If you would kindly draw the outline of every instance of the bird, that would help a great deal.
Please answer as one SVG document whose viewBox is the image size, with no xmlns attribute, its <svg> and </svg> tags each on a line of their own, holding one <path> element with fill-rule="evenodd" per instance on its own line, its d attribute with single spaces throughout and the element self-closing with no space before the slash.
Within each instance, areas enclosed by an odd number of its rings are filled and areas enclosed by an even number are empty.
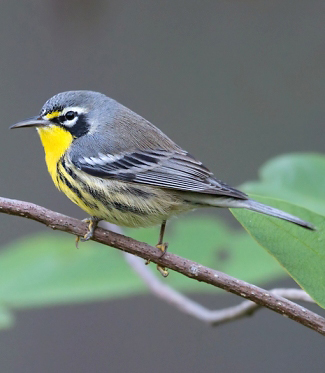
<svg viewBox="0 0 325 373">
<path fill-rule="evenodd" d="M 295 216 L 253 200 L 246 194 L 215 178 L 212 172 L 197 159 L 179 146 L 159 129 L 141 116 L 104 94 L 98 92 L 83 90 L 61 92 L 47 100 L 43 106 L 39 115 L 15 124 L 9 128 L 19 128 L 36 127 L 45 152 L 45 159 L 48 170 L 56 187 L 90 216 L 88 223 L 88 231 L 82 239 L 84 241 L 91 239 L 99 221 L 103 220 L 120 226 L 133 227 L 161 226 L 157 246 L 164 256 L 168 244 L 164 242 L 165 224 L 172 216 L 202 207 L 243 208 L 285 220 L 310 230 L 315 230 L 313 225 Z M 168 269 L 158 265 L 158 269 L 163 276 L 168 276 Z"/>
</svg>

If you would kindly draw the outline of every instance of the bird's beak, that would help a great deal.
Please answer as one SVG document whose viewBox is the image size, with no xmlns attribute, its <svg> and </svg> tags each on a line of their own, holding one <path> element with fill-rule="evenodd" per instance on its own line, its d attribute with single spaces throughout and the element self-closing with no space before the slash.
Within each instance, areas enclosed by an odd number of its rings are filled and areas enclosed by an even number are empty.
<svg viewBox="0 0 325 373">
<path fill-rule="evenodd" d="M 10 125 L 10 129 L 20 128 L 27 127 L 43 127 L 47 126 L 51 124 L 51 122 L 42 118 L 38 116 L 36 116 L 20 122 L 19 122 L 11 126 Z"/>
</svg>

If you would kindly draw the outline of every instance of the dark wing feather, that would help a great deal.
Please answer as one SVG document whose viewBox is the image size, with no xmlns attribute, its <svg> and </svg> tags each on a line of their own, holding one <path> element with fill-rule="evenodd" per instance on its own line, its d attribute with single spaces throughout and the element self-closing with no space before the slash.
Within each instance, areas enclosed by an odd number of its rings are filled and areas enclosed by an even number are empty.
<svg viewBox="0 0 325 373">
<path fill-rule="evenodd" d="M 145 151 L 138 151 L 120 154 L 116 156 L 100 154 L 94 157 L 72 158 L 72 161 L 77 168 L 93 176 L 145 184 L 165 188 L 186 191 L 227 196 L 243 199 L 247 199 L 247 195 L 229 186 L 224 183 L 215 179 L 212 173 L 201 163 L 184 151 L 149 150 Z"/>
</svg>

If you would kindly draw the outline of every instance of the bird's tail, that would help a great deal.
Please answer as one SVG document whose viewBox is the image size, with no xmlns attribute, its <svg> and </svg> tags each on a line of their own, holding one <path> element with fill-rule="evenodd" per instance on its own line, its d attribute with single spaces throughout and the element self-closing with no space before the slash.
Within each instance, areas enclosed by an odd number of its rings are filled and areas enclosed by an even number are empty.
<svg viewBox="0 0 325 373">
<path fill-rule="evenodd" d="M 236 208 L 243 208 L 260 213 L 279 218 L 290 222 L 310 230 L 315 230 L 315 227 L 311 224 L 295 216 L 278 209 L 274 208 L 251 199 L 241 199 L 222 197 L 214 198 L 205 199 L 204 202 L 211 206 L 219 207 Z"/>
<path fill-rule="evenodd" d="M 282 219 L 288 221 L 305 228 L 311 230 L 315 230 L 315 227 L 311 224 L 295 216 L 278 209 L 265 205 L 254 200 L 249 199 L 247 200 L 240 201 L 242 202 L 244 206 L 243 207 L 250 210 L 264 214 Z"/>
</svg>

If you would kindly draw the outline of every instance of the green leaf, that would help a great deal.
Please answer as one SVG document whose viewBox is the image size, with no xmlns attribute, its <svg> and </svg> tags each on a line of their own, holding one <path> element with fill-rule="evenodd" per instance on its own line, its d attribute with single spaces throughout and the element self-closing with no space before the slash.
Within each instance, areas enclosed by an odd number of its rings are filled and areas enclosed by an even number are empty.
<svg viewBox="0 0 325 373">
<path fill-rule="evenodd" d="M 89 301 L 127 295 L 137 291 L 143 291 L 144 287 L 141 280 L 137 277 L 122 258 L 120 251 L 91 242 L 80 245 L 80 249 L 76 249 L 73 236 L 57 232 L 53 234 L 41 234 L 24 238 L 10 245 L 0 253 L 0 304 L 16 308 L 42 306 L 63 303 Z"/>
<path fill-rule="evenodd" d="M 288 212 L 316 225 L 317 231 L 311 231 L 297 226 L 293 224 L 279 219 L 241 209 L 232 209 L 231 211 L 234 215 L 257 242 L 261 244 L 271 255 L 275 257 L 278 261 L 307 293 L 321 306 L 325 309 L 325 221 L 325 217 L 304 208 L 282 201 L 269 198 L 253 197 L 261 202 Z"/>
<path fill-rule="evenodd" d="M 243 187 L 245 191 L 278 197 L 308 208 L 312 211 L 278 200 L 263 198 L 256 198 L 267 204 L 280 208 L 315 224 L 318 228 L 318 232 L 310 232 L 283 221 L 240 209 L 231 211 L 250 234 L 233 229 L 220 220 L 208 218 L 185 218 L 168 222 L 166 240 L 170 242 L 169 251 L 194 260 L 204 265 L 212 267 L 249 282 L 260 283 L 283 276 L 284 272 L 277 260 L 301 286 L 323 307 L 325 306 L 325 226 L 324 217 L 316 213 L 325 214 L 325 157 L 317 154 L 294 154 L 279 157 L 267 163 L 261 170 L 261 181 L 246 183 Z M 10 327 L 14 319 L 9 309 L 51 305 L 55 304 L 98 300 L 130 295 L 147 291 L 141 280 L 126 263 L 119 251 L 90 242 L 81 245 L 79 250 L 75 249 L 73 236 L 57 233 L 43 234 L 24 238 L 8 246 L 0 252 L 0 329 Z M 172 272 L 166 281 L 172 285 L 186 291 L 215 291 L 214 287 L 197 282 L 176 273 Z M 124 232 L 137 239 L 153 245 L 157 242 L 159 227 L 149 229 L 131 230 Z M 260 248 L 258 241 L 277 261 Z M 156 265 L 151 264 L 154 271 Z"/>
<path fill-rule="evenodd" d="M 198 218 L 184 218 L 176 221 L 172 219 L 167 226 L 167 231 L 165 238 L 169 243 L 168 250 L 176 254 L 195 261 L 203 265 L 214 268 L 233 276 L 249 282 L 260 283 L 264 282 L 284 276 L 284 273 L 280 266 L 268 255 L 264 252 L 258 244 L 248 235 L 245 232 L 232 228 L 219 219 L 215 219 L 204 217 Z M 215 291 L 215 288 L 209 285 L 195 281 L 175 272 L 171 272 L 170 276 L 165 280 L 171 285 L 183 291 Z M 159 227 L 140 229 L 127 231 L 136 239 L 153 245 L 158 241 Z"/>
<path fill-rule="evenodd" d="M 81 244 L 79 249 L 75 248 L 74 237 L 57 232 L 49 234 L 41 234 L 24 238 L 10 245 L 0 252 L 0 305 L 5 305 L 10 308 L 22 308 L 51 305 L 55 304 L 109 299 L 147 291 L 141 280 L 125 262 L 120 251 L 91 242 Z M 171 244 L 168 250 L 221 270 L 248 281 L 265 281 L 285 274 L 280 266 L 256 244 L 254 240 L 245 233 L 234 230 L 217 220 L 205 218 L 191 218 L 172 222 L 168 225 L 167 238 Z M 202 284 L 171 271 L 168 281 L 171 285 L 183 290 L 211 291 L 215 289 L 211 286 Z M 159 227 L 151 229 L 130 230 L 136 238 L 153 245 L 157 240 Z M 151 264 L 153 270 L 156 271 L 155 265 Z"/>
<path fill-rule="evenodd" d="M 248 194 L 252 193 L 282 199 L 306 208 L 321 214 L 325 216 L 325 156 L 318 154 L 303 153 L 301 154 L 288 154 L 277 157 L 271 160 L 264 165 L 259 172 L 260 180 L 246 183 L 240 187 Z"/>
</svg>

